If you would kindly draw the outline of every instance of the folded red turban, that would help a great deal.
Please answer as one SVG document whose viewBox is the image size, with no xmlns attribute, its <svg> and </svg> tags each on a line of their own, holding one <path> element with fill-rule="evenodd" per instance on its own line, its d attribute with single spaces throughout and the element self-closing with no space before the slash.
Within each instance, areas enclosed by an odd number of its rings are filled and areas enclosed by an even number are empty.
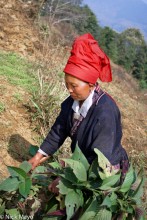
<svg viewBox="0 0 147 220">
<path fill-rule="evenodd" d="M 108 82 L 112 81 L 112 76 L 109 58 L 106 55 L 101 49 L 98 44 L 98 43 L 93 37 L 91 34 L 88 33 L 76 38 L 72 46 L 71 54 L 64 69 L 64 73 L 72 75 L 86 82 L 92 83 L 96 83 L 97 79 L 99 79 L 104 82 Z"/>
</svg>

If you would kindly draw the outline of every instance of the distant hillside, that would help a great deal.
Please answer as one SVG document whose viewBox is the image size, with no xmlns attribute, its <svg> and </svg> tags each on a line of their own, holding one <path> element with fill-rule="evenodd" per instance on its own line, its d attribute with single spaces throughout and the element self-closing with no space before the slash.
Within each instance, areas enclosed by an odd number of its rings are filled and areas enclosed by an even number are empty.
<svg viewBox="0 0 147 220">
<path fill-rule="evenodd" d="M 126 0 L 128 1 L 120 0 L 102 0 L 104 1 L 96 0 L 98 1 L 92 0 L 85 0 L 82 2 L 89 5 L 89 6 L 96 15 L 100 25 L 105 26 L 109 26 L 113 29 L 119 32 L 123 31 L 125 29 L 132 27 L 140 29 L 143 34 L 146 40 L 147 38 L 147 3 L 144 2 L 146 1 L 138 0 Z"/>
</svg>

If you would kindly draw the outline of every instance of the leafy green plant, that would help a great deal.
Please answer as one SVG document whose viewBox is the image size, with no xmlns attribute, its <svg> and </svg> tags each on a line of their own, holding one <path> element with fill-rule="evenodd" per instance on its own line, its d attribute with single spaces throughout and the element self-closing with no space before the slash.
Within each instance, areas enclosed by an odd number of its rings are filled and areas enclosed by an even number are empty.
<svg viewBox="0 0 147 220">
<path fill-rule="evenodd" d="M 141 198 L 143 191 L 143 186 L 144 180 L 142 170 L 138 173 L 134 170 L 132 165 L 127 173 L 123 183 L 121 183 L 121 173 L 114 170 L 110 171 L 110 163 L 105 157 L 99 150 L 95 149 L 95 153 L 97 154 L 97 158 L 90 167 L 86 159 L 78 147 L 76 147 L 75 151 L 70 159 L 64 159 L 67 165 L 60 174 L 59 173 L 59 167 L 58 170 L 58 174 L 61 178 L 58 188 L 61 195 L 62 195 L 65 202 L 65 206 L 67 215 L 67 220 L 74 216 L 77 211 L 78 213 L 81 206 L 82 208 L 78 217 L 79 220 L 98 219 L 102 220 L 103 219 L 144 219 L 143 214 L 143 210 L 139 207 L 141 207 Z M 53 163 L 52 166 L 58 166 Z"/>
<path fill-rule="evenodd" d="M 141 220 L 145 219 L 142 207 L 142 202 L 141 198 L 143 193 L 143 189 L 144 179 L 142 170 L 138 172 L 131 165 L 127 173 L 123 182 L 121 182 L 121 172 L 119 171 L 109 169 L 110 163 L 104 155 L 98 149 L 94 149 L 97 156 L 91 166 L 77 145 L 75 150 L 70 158 L 62 159 L 65 163 L 65 167 L 62 167 L 58 161 L 50 162 L 47 167 L 41 166 L 38 167 L 30 174 L 31 167 L 29 163 L 25 161 L 21 164 L 19 168 L 9 166 L 8 168 L 10 176 L 0 184 L 1 197 L 0 204 L 0 214 L 14 212 L 15 216 L 19 213 L 28 214 L 43 220 L 52 219 L 64 219 L 68 220 L 72 219 L 83 220 L 115 220 L 120 219 L 125 220 L 129 219 L 136 220 L 140 219 Z M 59 189 L 59 194 L 58 196 L 48 192 L 47 189 L 48 184 L 56 177 L 60 177 L 59 185 L 57 186 Z M 33 156 L 38 148 L 32 146 L 30 152 Z M 28 204 L 31 204 L 29 208 L 28 210 Z M 11 202 L 13 199 L 13 206 Z"/>
<path fill-rule="evenodd" d="M 0 204 L 0 214 L 14 216 L 15 219 L 18 214 L 21 215 L 26 215 L 33 216 L 38 209 L 39 209 L 41 205 L 39 196 L 39 192 L 46 181 L 48 186 L 48 180 L 43 177 L 46 175 L 39 175 L 38 172 L 45 173 L 46 169 L 44 166 L 40 166 L 35 169 L 32 173 L 30 173 L 31 167 L 31 165 L 26 161 L 22 162 L 19 167 L 16 167 L 8 166 L 8 170 L 10 174 L 11 175 L 0 184 L 0 192 L 1 197 Z"/>
</svg>

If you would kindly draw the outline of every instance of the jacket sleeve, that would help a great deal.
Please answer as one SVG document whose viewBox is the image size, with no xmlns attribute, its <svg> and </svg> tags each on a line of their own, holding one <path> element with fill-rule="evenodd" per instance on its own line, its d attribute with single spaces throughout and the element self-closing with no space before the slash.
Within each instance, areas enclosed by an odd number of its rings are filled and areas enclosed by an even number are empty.
<svg viewBox="0 0 147 220">
<path fill-rule="evenodd" d="M 65 102 L 63 102 L 61 106 L 61 110 L 59 115 L 56 120 L 47 136 L 44 140 L 40 147 L 40 149 L 48 155 L 50 155 L 54 154 L 63 143 L 67 137 L 68 136 L 67 125 L 67 115 L 69 111 L 70 106 L 65 104 L 67 103 Z"/>
</svg>

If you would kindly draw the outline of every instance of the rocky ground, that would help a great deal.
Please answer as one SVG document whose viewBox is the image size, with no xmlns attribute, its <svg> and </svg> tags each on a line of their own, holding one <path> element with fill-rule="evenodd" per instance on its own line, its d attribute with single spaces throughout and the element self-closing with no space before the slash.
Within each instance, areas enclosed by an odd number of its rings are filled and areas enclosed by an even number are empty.
<svg viewBox="0 0 147 220">
<path fill-rule="evenodd" d="M 1 48 L 6 51 L 15 51 L 26 56 L 37 56 L 42 48 L 42 46 L 40 42 L 40 36 L 34 23 L 34 19 L 31 15 L 30 17 L 31 9 L 31 5 L 26 4 L 19 0 L 1 0 L 0 3 L 0 48 Z"/>
</svg>

